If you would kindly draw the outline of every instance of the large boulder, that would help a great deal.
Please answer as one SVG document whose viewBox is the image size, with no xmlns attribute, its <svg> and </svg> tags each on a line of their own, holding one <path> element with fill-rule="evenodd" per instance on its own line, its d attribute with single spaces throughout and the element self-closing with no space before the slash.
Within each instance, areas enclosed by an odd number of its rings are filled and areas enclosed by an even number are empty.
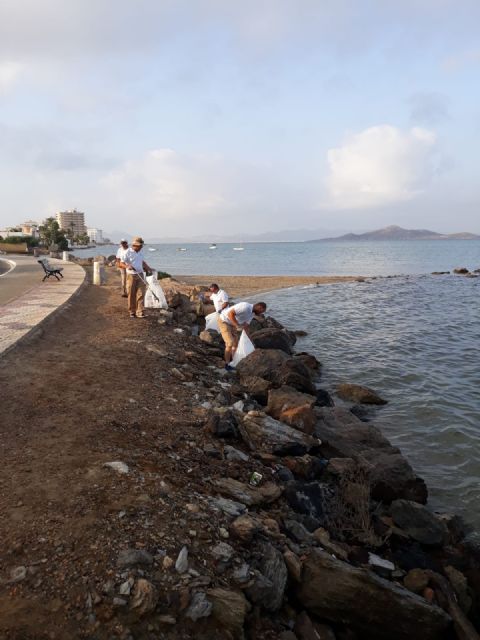
<svg viewBox="0 0 480 640">
<path fill-rule="evenodd" d="M 232 478 L 221 478 L 214 481 L 215 487 L 224 495 L 248 506 L 265 504 L 273 502 L 279 498 L 283 492 L 283 488 L 272 482 L 268 482 L 258 487 L 254 487 L 238 481 Z"/>
<path fill-rule="evenodd" d="M 427 604 L 427 601 L 394 583 L 388 581 L 365 569 L 355 568 L 320 550 L 313 550 L 304 562 L 300 587 L 297 591 L 297 598 L 307 610 L 324 620 L 350 627 L 362 638 L 374 640 L 439 640 L 449 637 L 451 626 L 451 619 L 441 608 Z"/>
<path fill-rule="evenodd" d="M 410 537 L 424 545 L 440 546 L 444 544 L 448 535 L 447 525 L 424 506 L 415 502 L 402 499 L 393 501 L 390 508 L 392 517 L 396 525 L 405 531 Z"/>
<path fill-rule="evenodd" d="M 253 447 L 261 451 L 278 455 L 304 455 L 312 448 L 320 444 L 318 440 L 268 416 L 246 415 L 243 422 L 243 427 Z"/>
<path fill-rule="evenodd" d="M 311 395 L 302 393 L 291 387 L 287 386 L 283 386 L 277 389 L 271 389 L 268 393 L 268 402 L 266 411 L 270 416 L 304 432 L 311 434 L 315 425 L 316 417 L 313 408 L 315 406 L 317 398 Z"/>
<path fill-rule="evenodd" d="M 291 338 L 289 333 L 282 329 L 266 328 L 251 334 L 251 338 L 256 348 L 269 349 L 278 349 L 283 351 L 288 354 L 292 354 L 292 349 L 294 342 Z"/>
<path fill-rule="evenodd" d="M 322 453 L 328 458 L 354 458 L 364 463 L 369 469 L 372 497 L 388 503 L 398 498 L 404 498 L 418 502 L 425 503 L 428 496 L 427 488 L 423 480 L 416 475 L 407 460 L 403 457 L 398 448 L 392 446 L 379 429 L 370 423 L 364 423 L 346 409 L 339 407 L 316 408 L 317 421 L 314 434 L 322 440 Z"/>
<path fill-rule="evenodd" d="M 276 349 L 266 349 L 258 348 L 242 360 L 237 366 L 237 370 L 240 376 L 240 381 L 243 386 L 248 389 L 252 384 L 252 378 L 255 379 L 261 378 L 270 383 L 270 388 L 279 387 L 286 385 L 307 393 L 315 394 L 315 387 L 312 381 L 311 374 L 308 368 L 300 361 L 288 356 L 284 351 Z"/>
<path fill-rule="evenodd" d="M 267 611 L 274 612 L 280 609 L 283 601 L 283 597 L 287 581 L 288 573 L 282 553 L 266 541 L 261 545 L 260 550 L 259 559 L 251 566 L 254 570 L 254 577 L 253 582 L 246 590 L 247 597 L 255 604 L 263 606 Z"/>
<path fill-rule="evenodd" d="M 354 403 L 365 404 L 382 405 L 387 404 L 387 401 L 383 399 L 373 390 L 367 387 L 351 383 L 344 383 L 338 385 L 336 390 L 337 394 L 341 399 L 354 402 Z"/>
</svg>

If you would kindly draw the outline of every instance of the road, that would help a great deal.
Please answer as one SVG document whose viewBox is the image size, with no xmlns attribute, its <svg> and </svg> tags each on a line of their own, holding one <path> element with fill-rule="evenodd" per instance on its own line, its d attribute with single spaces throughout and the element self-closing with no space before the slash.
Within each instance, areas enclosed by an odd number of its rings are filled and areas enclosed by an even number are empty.
<svg viewBox="0 0 480 640">
<path fill-rule="evenodd" d="M 7 259 L 16 263 L 16 268 L 2 276 L 4 264 L 3 261 L 0 268 L 0 306 L 18 297 L 41 282 L 43 275 L 41 267 L 37 262 L 37 259 L 31 256 L 24 256 L 10 255 Z M 1 261 L 8 256 L 1 256 Z"/>
</svg>

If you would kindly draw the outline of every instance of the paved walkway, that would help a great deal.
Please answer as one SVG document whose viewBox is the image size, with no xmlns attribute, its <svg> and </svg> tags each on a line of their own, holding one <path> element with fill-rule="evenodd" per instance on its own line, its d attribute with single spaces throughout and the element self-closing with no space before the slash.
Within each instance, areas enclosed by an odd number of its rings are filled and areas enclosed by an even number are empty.
<svg viewBox="0 0 480 640">
<path fill-rule="evenodd" d="M 73 262 L 64 263 L 60 260 L 49 258 L 49 262 L 62 267 L 64 277 L 60 282 L 52 277 L 42 283 L 43 272 L 33 257 L 9 257 L 19 265 L 12 272 L 0 277 L 0 356 L 15 345 L 20 340 L 26 336 L 51 314 L 66 303 L 84 282 L 86 274 L 83 268 Z M 2 292 L 9 290 L 7 294 L 3 294 L 4 299 L 9 296 L 7 303 L 2 303 Z M 16 275 L 17 284 L 13 286 L 14 276 L 16 269 L 20 271 Z M 26 268 L 20 270 L 21 265 Z M 12 301 L 12 296 L 16 296 Z"/>
</svg>

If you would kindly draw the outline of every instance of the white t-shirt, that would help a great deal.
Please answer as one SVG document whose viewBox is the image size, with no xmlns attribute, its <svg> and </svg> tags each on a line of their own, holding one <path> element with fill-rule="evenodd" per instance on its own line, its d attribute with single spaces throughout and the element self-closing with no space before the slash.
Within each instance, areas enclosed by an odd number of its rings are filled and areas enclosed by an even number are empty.
<svg viewBox="0 0 480 640">
<path fill-rule="evenodd" d="M 227 307 L 220 315 L 221 319 L 228 324 L 232 325 L 233 324 L 228 317 L 228 315 L 233 309 L 237 322 L 241 325 L 245 324 L 250 324 L 254 316 L 253 309 L 253 305 L 249 303 L 245 302 L 241 302 L 236 304 L 231 307 Z"/>
<path fill-rule="evenodd" d="M 137 252 L 132 248 L 128 248 L 125 254 L 123 262 L 132 266 L 126 270 L 127 274 L 143 273 L 143 264 L 144 260 L 143 249 Z"/>
<path fill-rule="evenodd" d="M 229 298 L 227 293 L 221 288 L 217 293 L 213 293 L 209 296 L 214 306 L 217 313 L 221 313 L 224 303 L 228 303 Z"/>
<path fill-rule="evenodd" d="M 125 262 L 125 256 L 128 250 L 128 246 L 125 250 L 122 246 L 120 246 L 116 254 L 116 258 L 123 262 Z"/>
</svg>

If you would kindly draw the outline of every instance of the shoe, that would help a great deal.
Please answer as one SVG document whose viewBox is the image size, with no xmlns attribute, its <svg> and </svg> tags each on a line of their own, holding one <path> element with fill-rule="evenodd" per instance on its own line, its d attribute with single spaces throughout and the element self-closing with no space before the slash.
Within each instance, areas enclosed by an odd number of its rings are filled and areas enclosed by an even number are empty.
<svg viewBox="0 0 480 640">
<path fill-rule="evenodd" d="M 128 294 L 124 293 L 123 293 L 121 297 L 126 298 L 128 297 Z"/>
<path fill-rule="evenodd" d="M 130 313 L 129 316 L 130 318 L 134 318 L 136 317 L 135 313 Z"/>
<path fill-rule="evenodd" d="M 235 370 L 234 367 L 229 364 L 226 364 L 224 368 L 225 368 L 226 371 L 230 371 L 231 372 Z"/>
<path fill-rule="evenodd" d="M 139 314 L 135 317 L 140 318 L 144 318 L 147 317 L 143 314 Z"/>
</svg>

